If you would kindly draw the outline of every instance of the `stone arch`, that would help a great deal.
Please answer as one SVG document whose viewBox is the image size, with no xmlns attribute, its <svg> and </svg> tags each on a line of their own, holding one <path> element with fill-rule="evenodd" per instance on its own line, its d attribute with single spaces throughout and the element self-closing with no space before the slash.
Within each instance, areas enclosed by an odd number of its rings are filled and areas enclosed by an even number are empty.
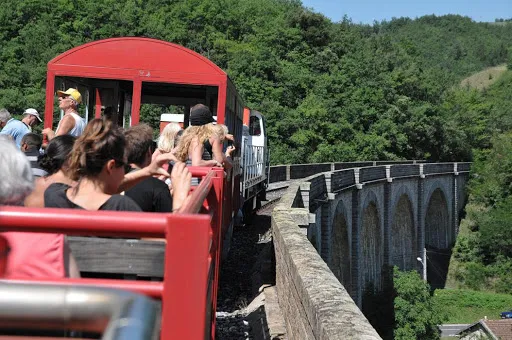
<svg viewBox="0 0 512 340">
<path fill-rule="evenodd" d="M 417 254 L 416 245 L 416 227 L 414 221 L 414 212 L 410 197 L 406 193 L 402 193 L 392 211 L 391 228 L 391 264 L 398 267 L 402 270 L 413 270 L 415 267 Z"/>
<path fill-rule="evenodd" d="M 437 187 L 432 192 L 426 205 L 425 224 L 425 247 L 427 251 L 427 278 L 429 283 L 433 289 L 444 288 L 449 266 L 449 261 L 451 254 L 452 239 L 454 234 L 454 230 L 452 230 L 448 199 L 441 187 Z"/>
<path fill-rule="evenodd" d="M 337 204 L 333 219 L 331 235 L 332 245 L 331 243 L 330 269 L 349 293 L 351 292 L 351 244 L 349 230 L 349 226 L 347 222 L 347 215 L 345 207 L 342 201 Z"/>
<path fill-rule="evenodd" d="M 377 291 L 381 289 L 384 243 L 383 242 L 382 223 L 377 205 L 377 200 L 374 192 L 369 192 L 363 206 L 360 233 L 360 247 L 361 261 L 360 259 L 362 278 L 362 286 L 364 290 L 370 283 Z"/>
<path fill-rule="evenodd" d="M 393 224 L 394 220 L 394 216 L 393 211 L 395 211 L 399 200 L 404 195 L 406 195 L 410 202 L 414 219 L 417 217 L 417 194 L 414 190 L 417 188 L 412 189 L 410 186 L 411 185 L 403 184 L 397 188 L 393 188 L 390 208 L 392 209 L 390 215 L 391 219 L 390 220 L 390 224 Z M 414 183 L 414 186 L 417 187 L 417 183 Z M 415 226 L 417 228 L 416 223 Z"/>
<path fill-rule="evenodd" d="M 444 192 L 441 188 L 437 188 L 432 191 L 426 206 L 425 223 L 425 245 L 427 248 L 446 249 L 451 247 L 452 239 L 453 238 L 452 233 L 447 198 Z"/>
</svg>

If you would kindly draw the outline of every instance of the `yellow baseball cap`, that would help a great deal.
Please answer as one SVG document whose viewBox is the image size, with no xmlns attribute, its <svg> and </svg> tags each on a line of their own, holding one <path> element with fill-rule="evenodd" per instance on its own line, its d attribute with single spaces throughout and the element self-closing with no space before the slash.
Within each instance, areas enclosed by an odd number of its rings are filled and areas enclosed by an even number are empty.
<svg viewBox="0 0 512 340">
<path fill-rule="evenodd" d="M 77 89 L 71 88 L 70 88 L 65 91 L 57 91 L 57 95 L 60 97 L 65 97 L 69 96 L 72 97 L 79 105 L 82 101 L 82 97 L 80 93 Z"/>
</svg>

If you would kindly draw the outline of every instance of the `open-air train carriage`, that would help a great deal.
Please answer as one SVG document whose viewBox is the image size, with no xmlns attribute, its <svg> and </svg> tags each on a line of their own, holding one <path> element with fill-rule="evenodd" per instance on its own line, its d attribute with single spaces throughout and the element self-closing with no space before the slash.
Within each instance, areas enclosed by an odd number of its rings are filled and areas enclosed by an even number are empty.
<svg viewBox="0 0 512 340">
<path fill-rule="evenodd" d="M 35 282 L 64 286 L 85 284 L 130 290 L 162 299 L 162 328 L 160 334 L 162 339 L 213 339 L 215 331 L 215 313 L 219 264 L 223 238 L 232 224 L 233 214 L 238 211 L 240 203 L 240 157 L 234 156 L 234 170 L 228 177 L 222 168 L 191 168 L 193 175 L 202 179 L 199 185 L 192 193 L 194 197 L 186 215 L 146 213 L 36 209 L 0 207 L 0 223 L 4 230 L 65 233 L 69 235 L 70 246 L 85 279 L 29 280 Z M 111 119 L 124 127 L 137 124 L 144 105 L 150 105 L 152 112 L 181 112 L 187 122 L 190 107 L 200 102 L 209 106 L 219 122 L 227 125 L 237 142 L 241 143 L 242 131 L 243 103 L 227 74 L 206 58 L 181 46 L 153 39 L 129 37 L 108 39 L 84 44 L 61 54 L 48 63 L 46 90 L 45 127 L 56 127 L 59 113 L 55 105 L 55 91 L 75 87 L 82 93 L 83 102 L 78 111 L 88 120 L 101 117 L 103 111 L 110 107 Z M 35 319 L 45 314 L 33 312 L 34 318 L 26 320 L 27 326 L 39 326 Z M 139 240 L 140 237 L 166 237 L 166 242 Z M 0 300 L 1 309 L 10 308 L 9 301 Z M 5 320 L 4 314 L 0 318 L 0 328 Z M 110 238 L 95 238 L 89 236 L 107 236 Z M 23 321 L 19 319 L 10 321 L 18 324 Z M 64 306 L 52 305 L 57 309 Z"/>
<path fill-rule="evenodd" d="M 76 47 L 57 56 L 48 63 L 46 90 L 45 127 L 57 126 L 52 118 L 60 116 L 54 109 L 55 91 L 75 87 L 82 93 L 83 101 L 80 110 L 87 120 L 102 117 L 102 110 L 110 107 L 112 111 L 112 119 L 124 127 L 139 124 L 140 118 L 141 106 L 148 105 L 154 110 L 159 110 L 160 114 L 168 112 L 169 107 L 183 113 L 185 123 L 189 120 L 190 107 L 199 103 L 209 106 L 218 122 L 227 125 L 237 142 L 241 143 L 244 104 L 234 85 L 225 72 L 205 57 L 181 46 L 154 39 L 130 37 L 126 38 L 113 38 L 92 42 Z M 231 184 L 230 193 L 240 192 L 240 158 L 239 153 L 235 153 L 233 174 L 230 179 Z M 240 207 L 240 196 L 229 194 L 226 198 L 232 208 L 231 212 L 225 211 L 227 224 L 223 228 L 229 228 L 229 222 Z"/>
</svg>

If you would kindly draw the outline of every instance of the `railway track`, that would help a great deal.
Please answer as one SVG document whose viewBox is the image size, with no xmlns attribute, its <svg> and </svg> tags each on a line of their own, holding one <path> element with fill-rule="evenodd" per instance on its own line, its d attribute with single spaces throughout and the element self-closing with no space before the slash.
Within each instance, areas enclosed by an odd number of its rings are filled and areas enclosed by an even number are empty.
<svg viewBox="0 0 512 340">
<path fill-rule="evenodd" d="M 255 211 L 255 215 L 270 215 L 273 209 L 277 204 L 280 200 L 280 197 L 269 201 L 265 201 L 265 202 L 260 208 Z"/>
<path fill-rule="evenodd" d="M 279 201 L 281 196 L 289 186 L 283 185 L 266 191 L 268 200 L 264 202 L 262 206 L 256 210 L 250 224 L 234 227 L 231 250 L 228 257 L 221 267 L 220 284 L 217 313 L 217 339 L 222 340 L 242 339 L 247 340 L 260 340 L 258 336 L 253 333 L 253 325 L 249 316 L 248 306 L 257 295 L 258 283 L 261 279 L 261 268 L 262 254 L 268 247 L 271 237 L 271 223 L 270 216 L 272 211 Z M 263 280 L 269 280 L 266 276 Z"/>
<path fill-rule="evenodd" d="M 274 183 L 269 186 L 266 191 L 266 195 L 267 201 L 262 201 L 262 206 L 255 211 L 255 215 L 270 215 L 273 209 L 280 200 L 281 197 L 289 187 L 289 182 L 283 182 L 279 183 Z"/>
</svg>

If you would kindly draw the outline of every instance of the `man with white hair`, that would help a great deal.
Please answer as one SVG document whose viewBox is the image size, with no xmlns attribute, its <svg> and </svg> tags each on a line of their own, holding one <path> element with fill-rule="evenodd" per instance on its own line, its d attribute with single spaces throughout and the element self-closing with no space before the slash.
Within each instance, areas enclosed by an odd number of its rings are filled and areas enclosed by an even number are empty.
<svg viewBox="0 0 512 340">
<path fill-rule="evenodd" d="M 55 132 L 50 128 L 46 128 L 41 132 L 50 140 L 57 136 L 70 134 L 75 137 L 79 137 L 82 134 L 86 124 L 84 119 L 80 117 L 77 110 L 78 106 L 82 101 L 82 97 L 79 91 L 73 88 L 70 88 L 65 91 L 56 91 L 59 98 L 59 108 L 64 111 L 64 115 L 59 123 Z"/>
<path fill-rule="evenodd" d="M 29 108 L 24 111 L 22 120 L 20 121 L 11 117 L 9 112 L 5 109 L 0 109 L 0 121 L 2 125 L 2 130 L 0 134 L 7 135 L 11 136 L 14 140 L 19 149 L 21 146 L 21 142 L 24 135 L 32 131 L 32 127 L 43 121 L 40 117 L 38 112 L 34 108 Z M 7 121 L 4 120 L 7 118 Z"/>
</svg>

